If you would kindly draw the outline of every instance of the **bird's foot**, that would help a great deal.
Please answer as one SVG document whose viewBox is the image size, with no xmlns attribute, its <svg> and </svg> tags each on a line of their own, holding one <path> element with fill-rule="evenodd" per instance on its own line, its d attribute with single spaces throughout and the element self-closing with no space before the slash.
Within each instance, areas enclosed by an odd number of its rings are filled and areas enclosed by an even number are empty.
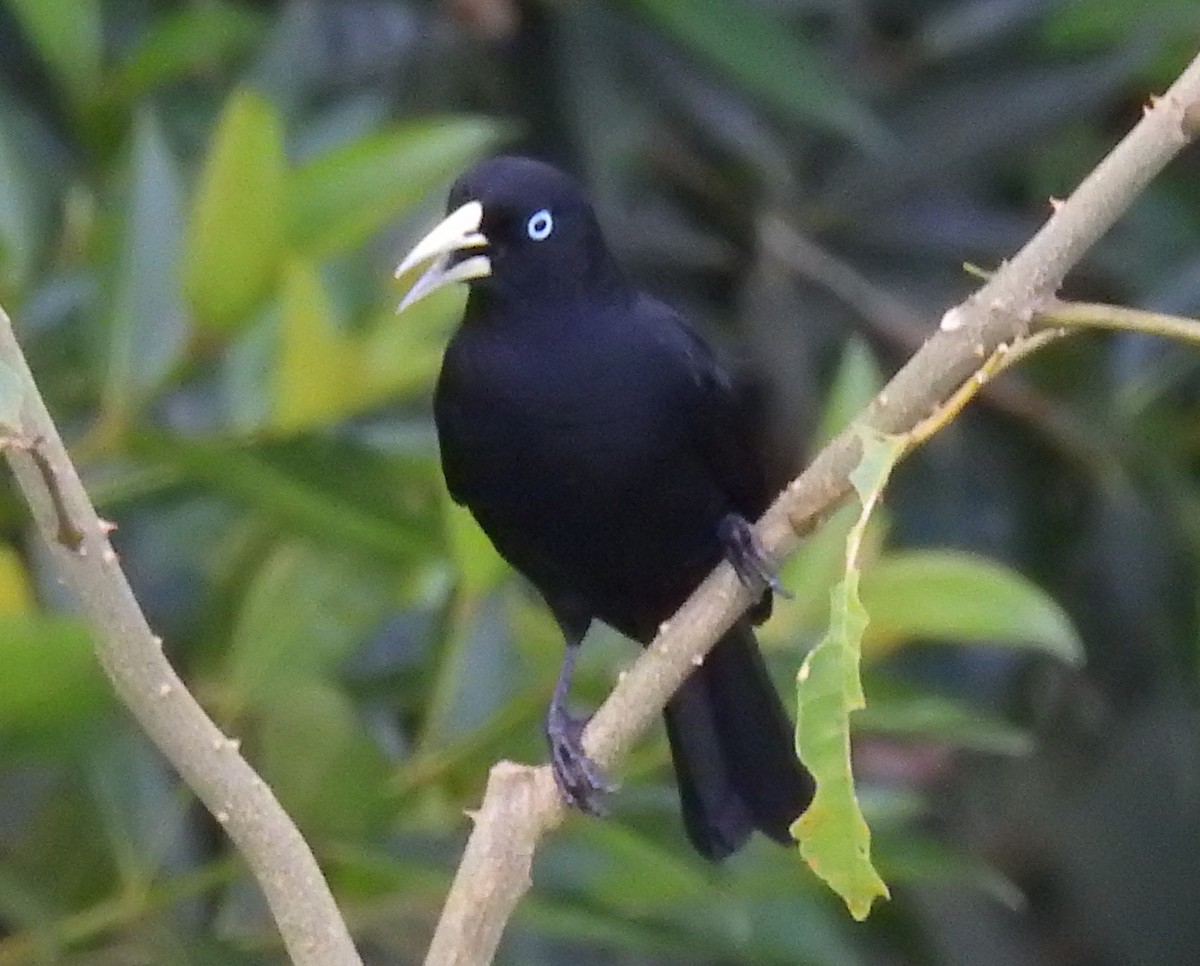
<svg viewBox="0 0 1200 966">
<path fill-rule="evenodd" d="M 792 593 L 786 589 L 772 568 L 767 555 L 751 525 L 745 518 L 737 514 L 729 514 L 721 520 L 718 532 L 726 557 L 742 584 L 752 592 L 758 592 L 768 588 L 777 595 L 786 599 L 793 599 Z"/>
<path fill-rule="evenodd" d="M 546 721 L 546 733 L 550 749 L 551 767 L 557 785 L 565 803 L 589 815 L 598 816 L 605 814 L 601 798 L 613 788 L 604 778 L 597 764 L 584 752 L 581 738 L 587 720 L 572 718 L 560 705 L 552 704 Z"/>
</svg>

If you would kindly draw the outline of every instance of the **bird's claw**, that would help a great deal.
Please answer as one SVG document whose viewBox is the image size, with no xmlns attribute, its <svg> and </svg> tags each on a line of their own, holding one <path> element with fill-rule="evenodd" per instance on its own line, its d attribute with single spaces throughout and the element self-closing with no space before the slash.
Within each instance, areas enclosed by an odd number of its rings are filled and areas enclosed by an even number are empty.
<svg viewBox="0 0 1200 966">
<path fill-rule="evenodd" d="M 552 705 L 547 721 L 546 733 L 549 745 L 552 773 L 565 803 L 589 815 L 598 816 L 606 814 L 601 800 L 604 794 L 612 791 L 612 787 L 604 778 L 597 764 L 584 752 L 581 740 L 586 721 L 572 717 L 559 707 Z"/>
<path fill-rule="evenodd" d="M 720 522 L 719 533 L 725 555 L 740 581 L 750 592 L 757 592 L 767 588 L 784 599 L 793 599 L 793 595 L 782 583 L 772 568 L 767 555 L 749 522 L 739 514 L 729 514 Z"/>
</svg>

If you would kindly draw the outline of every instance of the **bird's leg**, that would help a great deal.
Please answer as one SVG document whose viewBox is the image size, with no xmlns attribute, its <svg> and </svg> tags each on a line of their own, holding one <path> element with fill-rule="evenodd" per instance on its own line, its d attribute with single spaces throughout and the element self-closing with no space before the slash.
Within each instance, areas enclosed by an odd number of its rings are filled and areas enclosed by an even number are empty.
<svg viewBox="0 0 1200 966">
<path fill-rule="evenodd" d="M 749 522 L 739 514 L 730 513 L 723 518 L 718 527 L 718 534 L 726 557 L 742 584 L 751 592 L 758 592 L 768 588 L 785 599 L 792 599 L 793 595 L 785 588 L 772 568 L 766 553 Z"/>
<path fill-rule="evenodd" d="M 586 719 L 571 717 L 566 707 L 573 671 L 582 637 L 574 639 L 569 635 L 564 657 L 554 689 L 546 719 L 546 734 L 549 746 L 552 772 L 565 802 L 589 815 L 604 815 L 601 797 L 612 788 L 605 780 L 595 762 L 584 753 L 581 741 Z"/>
</svg>

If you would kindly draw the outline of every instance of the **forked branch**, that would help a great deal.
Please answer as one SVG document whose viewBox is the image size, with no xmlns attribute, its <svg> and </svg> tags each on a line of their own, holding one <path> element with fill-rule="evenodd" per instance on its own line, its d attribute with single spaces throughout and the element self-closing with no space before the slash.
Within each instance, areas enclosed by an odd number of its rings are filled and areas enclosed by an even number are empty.
<svg viewBox="0 0 1200 966">
<path fill-rule="evenodd" d="M 1054 297 L 1064 277 L 1171 159 L 1197 134 L 1200 123 L 1200 57 L 1193 61 L 1165 95 L 1152 99 L 1139 123 L 1064 202 L 1057 203 L 1049 220 L 1012 260 L 999 268 L 975 294 L 945 314 L 937 331 L 857 418 L 859 423 L 886 434 L 908 433 L 950 399 L 1000 347 L 1022 341 L 1038 327 L 1071 324 L 1050 317 L 1063 306 Z M 563 820 L 565 812 L 549 770 L 502 763 L 495 767 L 426 960 L 427 966 L 489 963 L 510 915 L 529 886 L 533 856 L 541 836 Z M 585 748 L 602 766 L 612 768 L 661 711 L 662 707 L 714 642 L 752 602 L 725 564 L 710 576 L 667 624 L 593 717 L 585 733 Z M 804 533 L 850 492 L 849 475 L 859 459 L 859 435 L 851 429 L 832 440 L 764 515 L 757 528 L 764 547 L 778 560 L 795 551 Z"/>
</svg>

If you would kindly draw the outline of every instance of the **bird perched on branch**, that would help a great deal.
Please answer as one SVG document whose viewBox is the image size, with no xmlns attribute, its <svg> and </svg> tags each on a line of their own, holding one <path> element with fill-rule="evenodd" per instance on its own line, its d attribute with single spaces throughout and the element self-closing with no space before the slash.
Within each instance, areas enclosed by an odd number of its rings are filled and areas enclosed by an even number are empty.
<svg viewBox="0 0 1200 966">
<path fill-rule="evenodd" d="M 723 557 L 746 585 L 763 596 L 758 605 L 720 640 L 667 704 L 665 717 L 687 834 L 700 854 L 717 860 L 739 848 L 755 829 L 787 844 L 790 825 L 812 798 L 812 780 L 794 756 L 791 724 L 769 679 L 749 621 L 768 615 L 775 579 L 750 525 L 768 506 L 770 495 L 729 380 L 703 342 L 671 308 L 632 287 L 606 245 L 593 209 L 576 183 L 544 162 L 501 156 L 481 163 L 460 177 L 450 189 L 447 217 L 417 244 L 397 269 L 398 276 L 429 262 L 400 308 L 452 282 L 471 286 L 461 325 L 446 350 L 433 402 L 444 476 L 453 499 L 467 506 L 502 556 L 539 590 L 566 639 L 566 651 L 545 722 L 553 773 L 566 803 L 594 814 L 608 785 L 580 744 L 584 721 L 570 716 L 566 706 L 575 655 L 592 621 L 598 619 L 645 644 Z"/>
</svg>

